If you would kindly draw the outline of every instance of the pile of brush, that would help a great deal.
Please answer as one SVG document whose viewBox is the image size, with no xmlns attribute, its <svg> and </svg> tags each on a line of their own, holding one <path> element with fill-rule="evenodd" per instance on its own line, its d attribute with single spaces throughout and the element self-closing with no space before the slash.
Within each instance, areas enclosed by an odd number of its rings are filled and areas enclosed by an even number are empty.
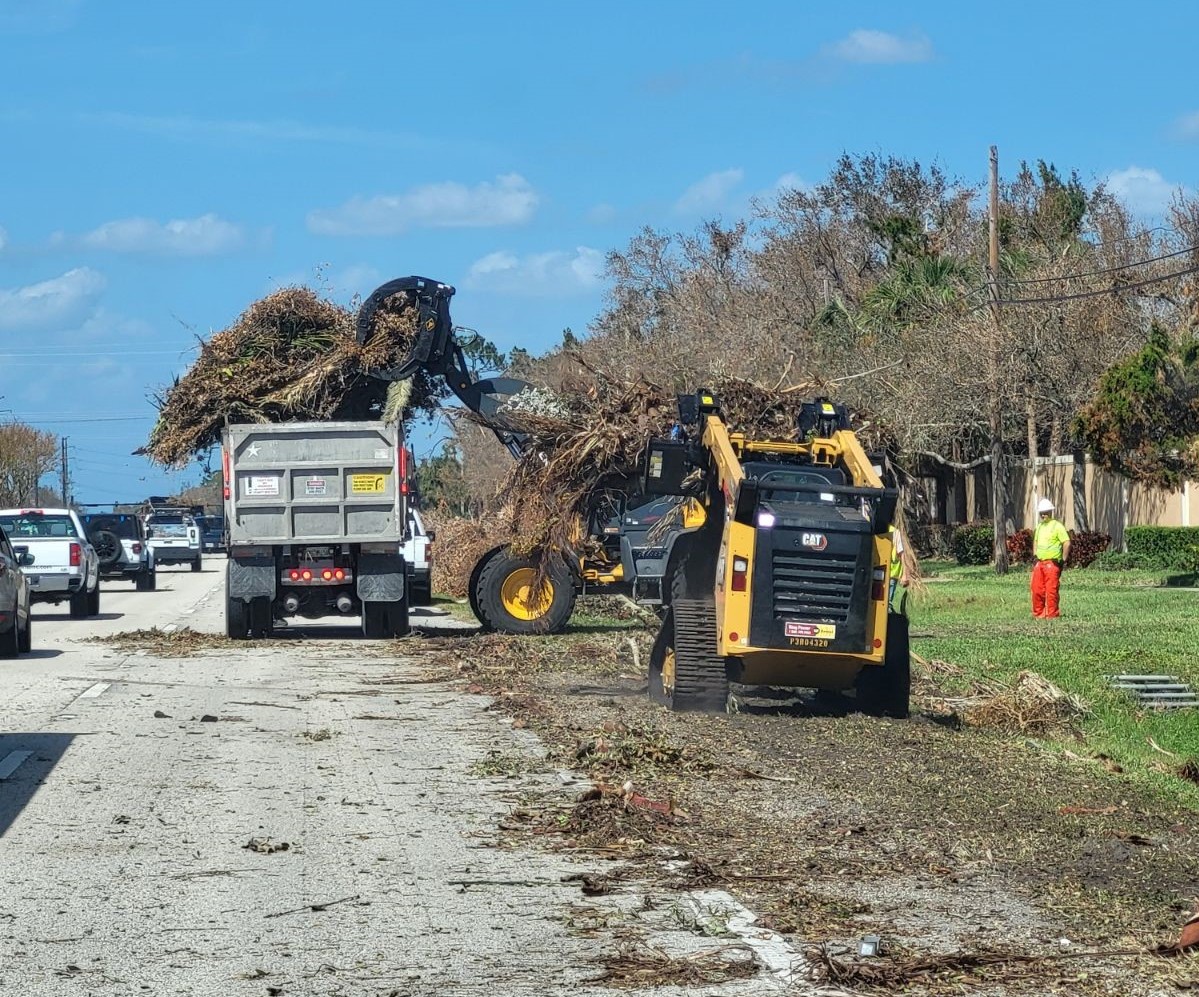
<svg viewBox="0 0 1199 997">
<path fill-rule="evenodd" d="M 159 418 L 142 453 L 166 466 L 181 466 L 218 443 L 224 422 L 273 422 L 346 419 L 396 419 L 417 407 L 431 407 L 440 391 L 422 375 L 400 385 L 372 376 L 401 365 L 408 358 L 416 333 L 416 313 L 405 293 L 386 300 L 375 317 L 372 332 L 364 345 L 356 341 L 354 313 L 304 288 L 285 288 L 251 305 L 231 326 L 201 343 L 199 356 L 188 372 L 158 399 Z"/>
<path fill-rule="evenodd" d="M 678 413 L 676 391 L 643 379 L 625 381 L 586 365 L 585 376 L 563 384 L 551 400 L 538 388 L 535 404 L 525 404 L 523 392 L 503 406 L 495 417 L 471 416 L 476 422 L 525 435 L 529 441 L 525 456 L 515 464 L 502 490 L 511 516 L 511 540 L 517 548 L 572 550 L 579 553 L 585 517 L 598 493 L 610 488 L 627 491 L 628 482 L 637 478 L 648 438 L 669 435 Z M 730 429 L 763 439 L 795 440 L 801 406 L 819 392 L 818 386 L 808 382 L 783 389 L 770 389 L 742 380 L 730 380 L 705 386 L 715 391 Z"/>
</svg>

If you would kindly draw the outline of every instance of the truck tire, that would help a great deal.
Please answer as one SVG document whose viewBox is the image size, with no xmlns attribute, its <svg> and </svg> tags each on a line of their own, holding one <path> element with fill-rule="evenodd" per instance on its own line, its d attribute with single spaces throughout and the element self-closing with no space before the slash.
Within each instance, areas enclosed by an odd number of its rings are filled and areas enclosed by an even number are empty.
<svg viewBox="0 0 1199 997">
<path fill-rule="evenodd" d="M 573 611 L 576 595 L 574 581 L 564 560 L 555 557 L 551 562 L 545 583 L 548 590 L 539 601 L 530 598 L 539 572 L 539 558 L 514 556 L 500 548 L 487 561 L 478 574 L 473 599 L 477 615 L 485 630 L 514 634 L 541 634 L 562 632 L 568 622 Z"/>
<path fill-rule="evenodd" d="M 69 597 L 69 614 L 71 619 L 85 619 L 88 614 L 88 610 L 90 602 L 90 594 L 85 587 L 84 587 Z"/>
<path fill-rule="evenodd" d="M 881 666 L 866 666 L 859 672 L 855 685 L 859 707 L 863 712 L 876 716 L 904 719 L 909 717 L 911 678 L 908 618 L 900 614 L 889 613 L 887 619 L 887 631 L 884 662 Z"/>
<path fill-rule="evenodd" d="M 156 587 L 155 582 L 156 580 L 154 572 L 147 571 L 143 571 L 135 576 L 135 582 L 136 590 L 140 592 L 151 591 Z"/>
<path fill-rule="evenodd" d="M 87 602 L 87 616 L 98 616 L 100 613 L 100 587 L 99 578 L 97 578 L 96 588 L 88 595 Z"/>
<path fill-rule="evenodd" d="M 241 598 L 228 598 L 226 606 L 226 636 L 235 640 L 247 640 L 249 629 L 249 605 Z"/>
<path fill-rule="evenodd" d="M 273 624 L 272 601 L 270 597 L 260 596 L 252 599 L 249 604 L 249 618 L 251 637 L 256 638 L 271 638 L 273 631 Z"/>
<path fill-rule="evenodd" d="M 17 619 L 17 604 L 14 600 L 13 609 L 13 624 L 10 629 L 0 634 L 0 658 L 8 659 L 17 657 L 20 652 L 20 638 Z"/>
<path fill-rule="evenodd" d="M 362 624 L 363 636 L 367 639 L 389 639 L 406 636 L 409 631 L 408 601 L 404 599 L 396 602 L 366 602 L 362 604 Z"/>
<path fill-rule="evenodd" d="M 431 586 L 428 582 L 417 585 L 410 586 L 410 593 L 409 604 L 412 606 L 427 606 L 432 604 L 432 599 Z"/>
<path fill-rule="evenodd" d="M 30 611 L 26 619 L 25 627 L 21 630 L 18 641 L 18 649 L 20 653 L 30 653 L 32 649 L 32 613 L 30 606 Z"/>
<path fill-rule="evenodd" d="M 200 572 L 202 569 L 202 560 L 200 556 L 197 556 L 191 563 L 191 570 L 194 572 Z"/>
</svg>

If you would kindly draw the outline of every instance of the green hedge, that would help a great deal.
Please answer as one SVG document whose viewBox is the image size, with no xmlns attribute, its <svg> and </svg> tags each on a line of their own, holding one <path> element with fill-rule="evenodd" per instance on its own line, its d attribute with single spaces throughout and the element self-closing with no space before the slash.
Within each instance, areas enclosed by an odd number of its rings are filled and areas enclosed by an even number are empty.
<svg viewBox="0 0 1199 997">
<path fill-rule="evenodd" d="M 962 524 L 953 532 L 953 545 L 954 555 L 958 563 L 964 565 L 983 565 L 991 563 L 993 557 L 994 539 L 994 531 L 993 524 L 988 522 Z"/>
<path fill-rule="evenodd" d="M 1174 527 L 1138 526 L 1125 529 L 1125 541 L 1128 553 L 1141 559 L 1144 564 L 1151 567 L 1186 571 L 1199 570 L 1199 527 Z"/>
</svg>

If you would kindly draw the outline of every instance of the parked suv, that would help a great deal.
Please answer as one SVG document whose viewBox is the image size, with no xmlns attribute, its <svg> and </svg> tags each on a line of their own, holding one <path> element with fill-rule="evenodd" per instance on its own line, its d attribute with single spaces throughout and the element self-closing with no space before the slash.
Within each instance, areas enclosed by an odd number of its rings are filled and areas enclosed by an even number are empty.
<svg viewBox="0 0 1199 997">
<path fill-rule="evenodd" d="M 219 553 L 227 551 L 227 541 L 225 537 L 225 522 L 223 516 L 214 516 L 207 515 L 200 517 L 196 517 L 201 533 L 202 552 L 207 553 Z"/>
<path fill-rule="evenodd" d="M 11 658 L 31 651 L 31 594 L 29 582 L 20 566 L 31 561 L 27 546 L 17 550 L 12 546 L 0 528 L 0 657 Z"/>
<path fill-rule="evenodd" d="M 200 571 L 202 566 L 200 529 L 190 511 L 170 509 L 155 509 L 145 517 L 146 534 L 155 565 L 189 563 L 193 571 Z"/>
<path fill-rule="evenodd" d="M 82 517 L 87 536 L 98 556 L 101 576 L 108 578 L 123 578 L 134 582 L 138 591 L 153 591 L 156 587 L 156 575 L 153 554 L 148 542 L 144 523 L 136 515 L 104 513 L 92 513 Z"/>
</svg>

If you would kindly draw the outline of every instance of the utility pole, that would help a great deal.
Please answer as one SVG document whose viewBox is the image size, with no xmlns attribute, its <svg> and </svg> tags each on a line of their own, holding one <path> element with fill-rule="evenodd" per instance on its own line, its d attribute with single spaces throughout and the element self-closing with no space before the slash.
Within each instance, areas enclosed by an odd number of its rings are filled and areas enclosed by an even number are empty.
<svg viewBox="0 0 1199 997">
<path fill-rule="evenodd" d="M 998 220 L 999 202 L 997 145 L 990 146 L 989 246 L 989 279 L 992 319 L 992 337 L 990 354 L 991 396 L 990 401 L 991 467 L 993 519 L 994 525 L 994 560 L 996 574 L 1003 575 L 1007 573 L 1009 564 L 1007 548 L 1006 509 L 1006 468 L 1004 463 L 1001 359 L 1002 339 L 1001 309 L 999 285 L 999 243 Z"/>
<path fill-rule="evenodd" d="M 64 436 L 61 439 L 60 467 L 61 479 L 61 497 L 64 508 L 67 506 L 69 493 L 68 443 L 68 437 Z"/>
</svg>

